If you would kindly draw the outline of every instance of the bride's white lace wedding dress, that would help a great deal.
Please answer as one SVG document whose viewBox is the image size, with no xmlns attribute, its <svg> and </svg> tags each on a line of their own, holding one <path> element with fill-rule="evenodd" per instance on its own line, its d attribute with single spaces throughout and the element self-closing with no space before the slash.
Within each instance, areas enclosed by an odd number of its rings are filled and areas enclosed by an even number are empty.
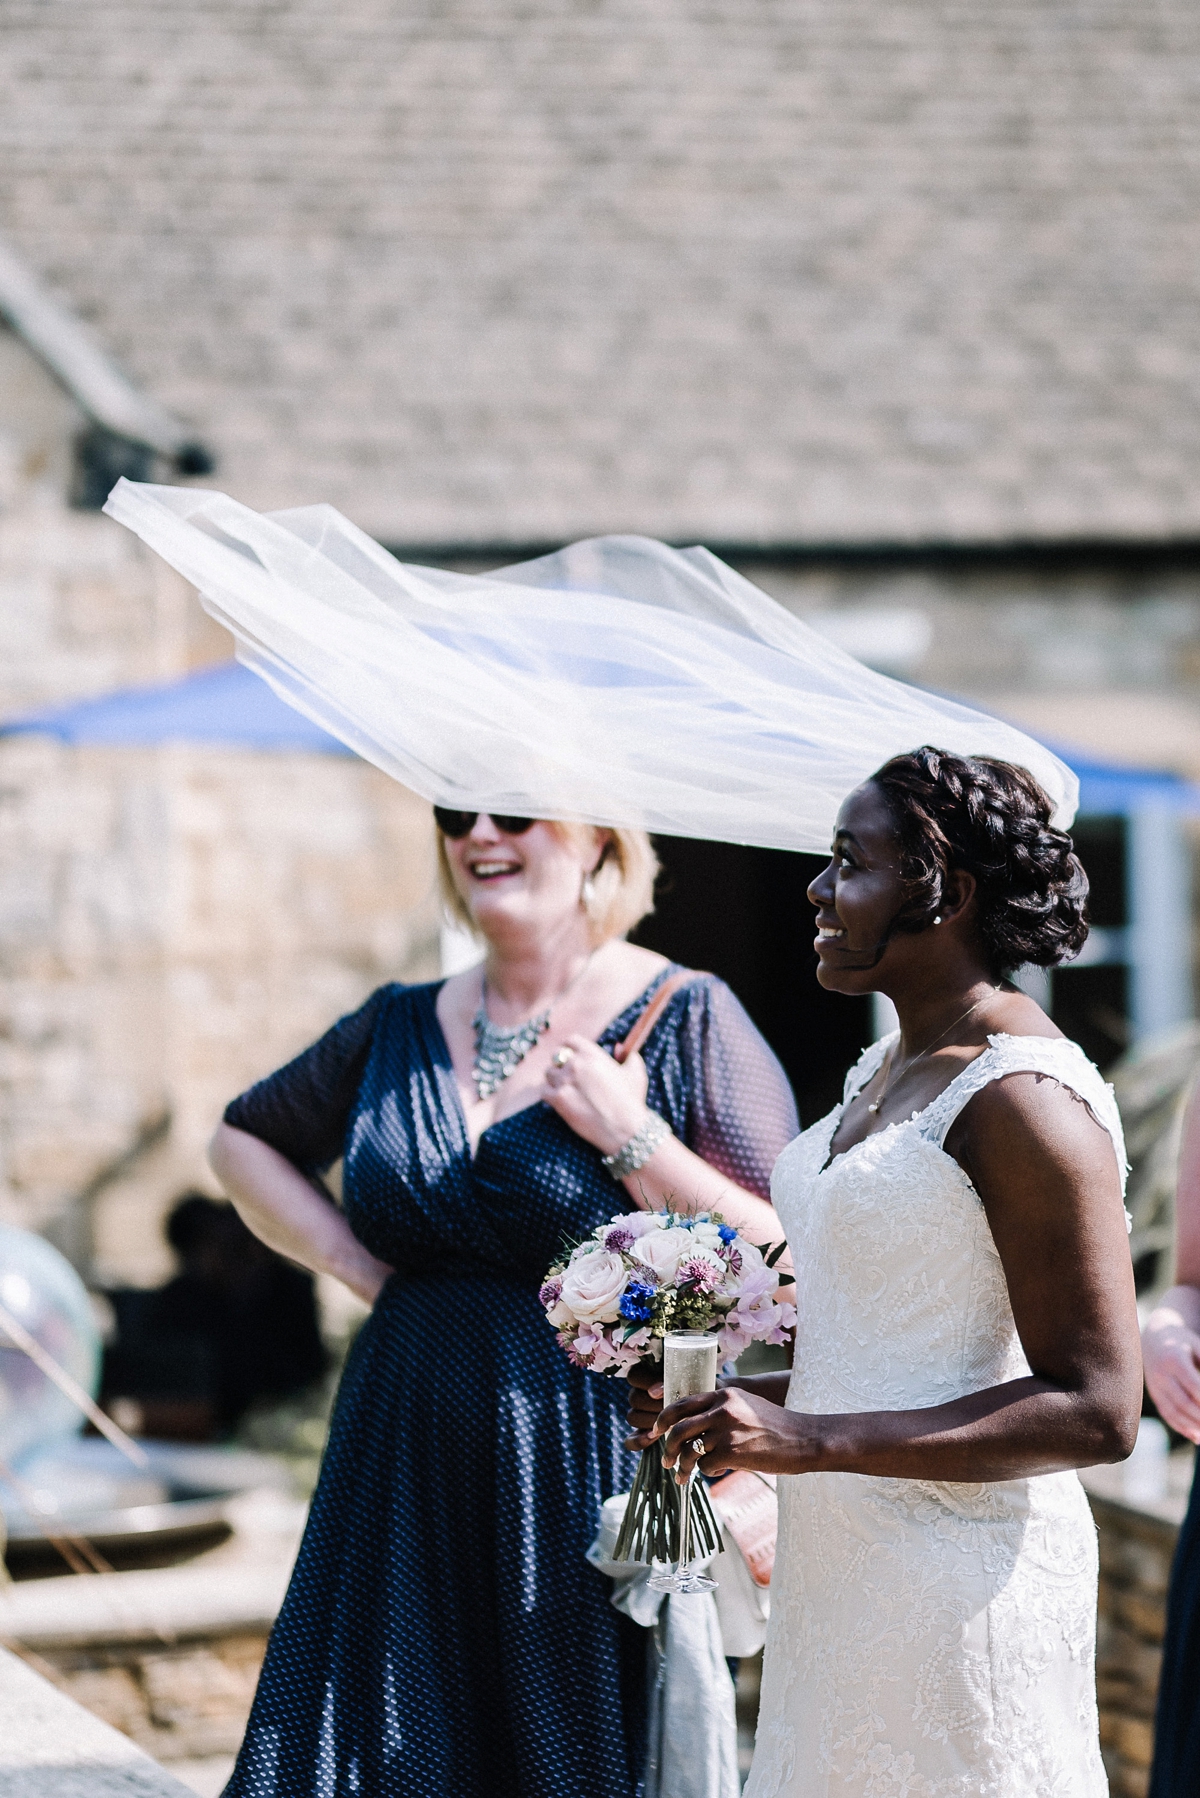
<svg viewBox="0 0 1200 1798">
<path fill-rule="evenodd" d="M 1102 1798 L 1108 1787 L 1099 1754 L 1094 1672 L 1097 1542 L 1086 1499 L 1074 1472 L 972 1485 L 820 1472 L 779 1479 L 780 1525 L 755 1759 L 744 1798 Z M 1018 1070 L 1047 1075 L 1082 1097 L 1110 1133 L 1124 1177 L 1124 1144 L 1112 1091 L 1076 1045 L 1063 1039 L 998 1036 L 928 1108 L 826 1160 L 843 1105 L 875 1074 L 892 1039 L 872 1045 L 848 1077 L 843 1104 L 789 1145 L 776 1165 L 772 1195 L 794 1255 L 800 1324 L 787 1406 L 810 1414 L 924 1408 L 1028 1374 L 998 1254 L 977 1191 L 941 1145 L 958 1111 L 990 1081 Z"/>
</svg>

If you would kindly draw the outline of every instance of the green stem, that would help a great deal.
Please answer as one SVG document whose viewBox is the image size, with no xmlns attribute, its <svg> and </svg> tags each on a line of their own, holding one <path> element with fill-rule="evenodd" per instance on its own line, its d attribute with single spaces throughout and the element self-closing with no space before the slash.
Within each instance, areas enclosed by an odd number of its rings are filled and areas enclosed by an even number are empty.
<svg viewBox="0 0 1200 1798">
<path fill-rule="evenodd" d="M 680 1492 L 674 1473 L 663 1466 L 661 1444 L 657 1443 L 642 1453 L 613 1555 L 614 1561 L 644 1564 L 655 1562 L 679 1562 Z M 720 1548 L 720 1530 L 702 1477 L 693 1481 L 691 1505 L 691 1545 L 693 1558 L 703 1558 Z"/>
</svg>

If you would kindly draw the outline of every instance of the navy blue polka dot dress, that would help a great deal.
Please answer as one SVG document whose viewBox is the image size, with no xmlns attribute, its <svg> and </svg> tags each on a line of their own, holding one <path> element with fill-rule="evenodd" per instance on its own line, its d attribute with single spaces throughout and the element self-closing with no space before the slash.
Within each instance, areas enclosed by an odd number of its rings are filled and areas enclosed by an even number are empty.
<svg viewBox="0 0 1200 1798">
<path fill-rule="evenodd" d="M 629 1487 L 636 1459 L 624 1450 L 626 1385 L 571 1368 L 537 1302 L 538 1285 L 561 1246 L 631 1204 L 590 1147 L 541 1101 L 492 1124 L 472 1157 L 448 1050 L 436 1017 L 437 985 L 384 987 L 298 1059 L 232 1103 L 225 1121 L 268 1142 L 308 1173 L 344 1157 L 343 1206 L 354 1233 L 373 1254 L 397 1268 L 357 1337 L 343 1376 L 316 1494 L 288 1594 L 274 1628 L 229 1798 L 636 1798 L 642 1775 L 646 1656 L 643 1633 L 608 1604 L 607 1582 L 584 1561 L 603 1499 Z M 700 975 L 674 995 L 644 1048 L 651 1103 L 690 1146 L 744 1187 L 766 1195 L 773 1159 L 798 1128 L 791 1094 L 778 1063 L 726 986 Z M 626 1036 L 658 980 L 599 1039 L 609 1048 Z"/>
</svg>

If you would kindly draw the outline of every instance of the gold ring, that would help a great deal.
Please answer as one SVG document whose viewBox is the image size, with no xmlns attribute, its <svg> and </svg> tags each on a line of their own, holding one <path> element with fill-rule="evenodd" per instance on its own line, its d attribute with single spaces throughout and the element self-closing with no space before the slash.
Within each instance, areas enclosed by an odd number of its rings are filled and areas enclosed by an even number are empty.
<svg viewBox="0 0 1200 1798">
<path fill-rule="evenodd" d="M 576 1052 L 568 1046 L 564 1045 L 557 1050 L 552 1058 L 552 1065 L 558 1068 L 564 1068 Z"/>
</svg>

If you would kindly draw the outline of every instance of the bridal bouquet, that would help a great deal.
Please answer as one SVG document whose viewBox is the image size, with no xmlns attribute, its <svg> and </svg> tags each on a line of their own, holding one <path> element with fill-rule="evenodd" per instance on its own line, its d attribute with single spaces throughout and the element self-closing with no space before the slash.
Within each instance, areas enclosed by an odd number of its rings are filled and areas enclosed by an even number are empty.
<svg viewBox="0 0 1200 1798">
<path fill-rule="evenodd" d="M 753 1340 L 783 1344 L 796 1322 L 795 1307 L 776 1298 L 782 1279 L 774 1268 L 785 1247 L 781 1243 L 767 1256 L 714 1212 L 689 1214 L 663 1210 L 619 1214 L 570 1251 L 569 1256 L 550 1269 L 538 1295 L 560 1343 L 574 1364 L 594 1371 L 622 1376 L 644 1358 L 659 1358 L 667 1331 L 717 1331 L 722 1359 L 736 1359 Z"/>
<path fill-rule="evenodd" d="M 661 1359 L 665 1335 L 714 1333 L 723 1359 L 736 1358 L 753 1340 L 783 1344 L 796 1323 L 796 1307 L 776 1297 L 784 1278 L 775 1269 L 783 1243 L 766 1255 L 714 1212 L 687 1214 L 668 1210 L 617 1215 L 550 1269 L 538 1295 L 559 1341 L 575 1366 L 624 1377 L 641 1359 Z M 702 1481 L 694 1481 L 684 1504 L 674 1475 L 664 1468 L 660 1443 L 643 1452 L 614 1553 L 617 1561 L 679 1561 L 681 1571 L 694 1548 L 706 1556 L 719 1548 L 719 1529 Z"/>
</svg>

